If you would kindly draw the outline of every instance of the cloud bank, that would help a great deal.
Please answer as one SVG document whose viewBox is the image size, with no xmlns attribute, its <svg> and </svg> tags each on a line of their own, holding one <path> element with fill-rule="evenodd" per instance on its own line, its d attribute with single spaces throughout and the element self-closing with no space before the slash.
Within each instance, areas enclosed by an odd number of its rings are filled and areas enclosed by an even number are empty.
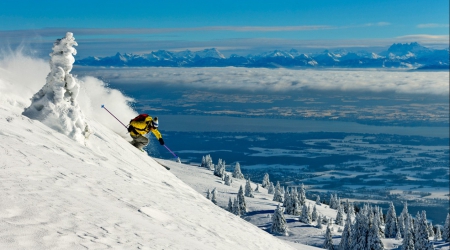
<svg viewBox="0 0 450 250">
<path fill-rule="evenodd" d="M 161 86 L 205 89 L 212 90 L 230 90 L 254 92 L 284 92 L 313 90 L 326 91 L 343 91 L 390 92 L 405 94 L 414 94 L 449 95 L 449 72 L 429 72 L 366 70 L 300 70 L 278 69 L 265 69 L 259 68 L 255 69 L 227 67 L 227 68 L 132 68 L 97 69 L 88 73 L 95 75 L 113 83 L 140 84 L 147 84 Z"/>
</svg>

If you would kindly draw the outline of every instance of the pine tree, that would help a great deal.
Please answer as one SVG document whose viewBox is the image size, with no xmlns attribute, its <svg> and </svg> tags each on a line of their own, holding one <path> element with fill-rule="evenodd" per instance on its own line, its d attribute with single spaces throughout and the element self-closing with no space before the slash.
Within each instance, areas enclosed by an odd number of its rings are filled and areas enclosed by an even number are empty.
<svg viewBox="0 0 450 250">
<path fill-rule="evenodd" d="M 355 223 L 353 224 L 352 231 L 351 236 L 352 234 L 352 250 L 368 249 L 367 248 L 368 244 L 369 226 L 370 224 L 368 216 L 369 212 L 369 208 L 365 205 L 356 215 L 355 219 Z"/>
<path fill-rule="evenodd" d="M 374 220 L 377 226 L 378 234 L 379 237 L 381 238 L 385 238 L 385 234 L 384 227 L 382 227 L 382 215 L 379 214 L 382 213 L 382 212 L 378 206 L 377 205 L 374 209 Z"/>
<path fill-rule="evenodd" d="M 268 194 L 274 194 L 275 190 L 275 187 L 272 182 L 270 182 L 268 188 Z"/>
<path fill-rule="evenodd" d="M 212 163 L 212 159 L 210 155 L 205 155 L 207 156 L 203 156 L 202 159 L 201 167 L 211 170 L 215 169 L 214 168 L 214 164 Z"/>
<path fill-rule="evenodd" d="M 429 236 L 434 238 L 435 233 L 434 232 L 433 228 L 434 228 L 432 223 L 431 221 L 428 225 L 428 232 Z"/>
<path fill-rule="evenodd" d="M 441 231 L 439 226 L 436 226 L 436 232 L 434 236 L 434 239 L 435 241 L 442 240 L 442 236 Z"/>
<path fill-rule="evenodd" d="M 369 216 L 369 221 L 371 224 L 369 229 L 368 240 L 368 249 L 375 250 L 384 250 L 384 246 L 381 240 L 379 226 L 379 217 L 375 217 L 376 215 L 377 214 L 373 215 L 372 212 Z"/>
<path fill-rule="evenodd" d="M 292 214 L 293 207 L 292 206 L 291 198 L 291 194 L 288 189 L 285 193 L 284 196 L 283 206 L 285 207 L 285 213 L 288 214 Z"/>
<path fill-rule="evenodd" d="M 291 193 L 291 199 L 292 211 L 292 215 L 301 215 L 301 206 L 298 197 L 297 189 L 295 188 L 294 187 Z"/>
<path fill-rule="evenodd" d="M 244 192 L 241 184 L 239 191 L 238 192 L 237 198 L 238 198 L 240 214 L 243 214 L 247 212 L 246 201 L 245 202 Z"/>
<path fill-rule="evenodd" d="M 317 220 L 317 228 L 322 229 L 323 228 L 322 223 L 322 217 L 319 213 Z"/>
<path fill-rule="evenodd" d="M 347 212 L 347 215 L 345 225 L 342 233 L 341 240 L 339 245 L 339 249 L 344 250 L 351 249 L 352 247 L 352 223 L 350 215 Z"/>
<path fill-rule="evenodd" d="M 219 158 L 218 163 L 214 168 L 214 175 L 220 177 L 221 177 L 222 181 L 224 179 L 225 169 L 225 161 L 222 161 L 222 159 L 220 159 Z"/>
<path fill-rule="evenodd" d="M 406 224 L 406 220 L 408 219 L 409 215 L 408 211 L 407 202 L 405 201 L 403 209 L 400 215 L 399 214 L 398 222 L 400 231 L 402 235 L 402 237 L 404 237 Z"/>
<path fill-rule="evenodd" d="M 403 239 L 402 250 L 415 250 L 414 237 L 413 231 L 413 227 L 412 218 L 408 215 L 404 217 L 406 217 L 406 221 L 404 229 L 404 235 Z"/>
<path fill-rule="evenodd" d="M 232 176 L 233 178 L 240 179 L 244 179 L 244 175 L 242 174 L 239 162 L 236 162 Z"/>
<path fill-rule="evenodd" d="M 211 200 L 211 193 L 209 189 L 208 189 L 206 194 L 206 198 L 209 200 Z"/>
<path fill-rule="evenodd" d="M 217 194 L 217 191 L 215 187 L 212 192 L 212 196 L 211 201 L 215 204 L 217 204 L 217 196 L 216 198 Z"/>
<path fill-rule="evenodd" d="M 203 166 L 203 169 L 206 165 L 206 160 L 204 155 L 202 158 L 201 165 L 202 168 Z"/>
<path fill-rule="evenodd" d="M 284 209 L 282 208 L 280 204 L 278 204 L 277 208 L 274 212 L 274 213 L 272 217 L 272 223 L 271 232 L 275 234 L 283 235 L 288 236 L 288 232 L 287 223 L 283 214 L 284 213 Z"/>
<path fill-rule="evenodd" d="M 266 173 L 265 174 L 263 178 L 262 185 L 260 185 L 264 188 L 268 188 L 270 184 L 269 175 L 270 174 Z"/>
<path fill-rule="evenodd" d="M 281 188 L 279 183 L 277 180 L 277 185 L 276 185 L 274 194 L 273 201 L 279 202 L 283 202 L 283 198 L 281 192 Z"/>
<path fill-rule="evenodd" d="M 298 192 L 298 199 L 301 206 L 305 205 L 306 199 L 306 195 L 305 186 L 304 188 L 303 182 L 300 187 L 300 190 Z"/>
<path fill-rule="evenodd" d="M 449 242 L 450 240 L 450 213 L 448 214 L 447 215 L 443 230 L 442 231 L 442 239 L 447 242 Z"/>
<path fill-rule="evenodd" d="M 253 191 L 253 190 L 250 183 L 250 179 L 249 178 L 246 182 L 245 191 L 245 196 L 248 197 L 254 198 Z"/>
<path fill-rule="evenodd" d="M 232 212 L 233 212 L 233 203 L 231 199 L 231 197 L 229 197 L 229 203 L 228 201 L 227 211 Z"/>
<path fill-rule="evenodd" d="M 336 204 L 335 199 L 335 198 L 333 194 L 332 193 L 330 199 L 329 203 L 329 207 L 332 209 L 336 208 L 335 207 L 335 202 Z"/>
<path fill-rule="evenodd" d="M 257 185 L 255 189 L 255 192 L 259 192 L 257 193 L 261 192 L 259 190 L 259 184 L 257 182 Z"/>
<path fill-rule="evenodd" d="M 329 250 L 333 250 L 334 248 L 333 242 L 332 239 L 332 235 L 329 225 L 326 230 L 325 238 L 323 246 L 323 248 Z"/>
<path fill-rule="evenodd" d="M 305 204 L 302 208 L 302 212 L 300 217 L 300 221 L 307 224 L 311 224 L 312 220 L 311 212 L 307 205 Z"/>
<path fill-rule="evenodd" d="M 224 178 L 224 184 L 230 186 L 231 186 L 232 180 L 231 176 L 227 173 L 225 173 Z"/>
<path fill-rule="evenodd" d="M 238 198 L 234 198 L 234 200 L 232 208 L 232 213 L 238 216 L 242 215 L 241 214 L 240 208 L 239 206 L 239 202 Z"/>
<path fill-rule="evenodd" d="M 341 205 L 338 205 L 336 219 L 335 218 L 335 223 L 338 225 L 343 226 L 344 220 L 344 213 Z"/>
<path fill-rule="evenodd" d="M 397 234 L 398 228 L 397 216 L 396 213 L 395 208 L 392 202 L 390 202 L 389 208 L 387 214 L 386 213 L 385 232 L 385 237 L 388 238 L 395 238 Z"/>
<path fill-rule="evenodd" d="M 316 205 L 321 205 L 320 197 L 318 194 L 316 200 Z"/>
<path fill-rule="evenodd" d="M 417 213 L 416 219 L 414 236 L 415 238 L 415 249 L 431 250 L 434 249 L 434 248 L 429 240 L 428 226 L 426 216 L 426 212 L 424 211 L 423 210 L 421 214 Z"/>
<path fill-rule="evenodd" d="M 317 213 L 316 205 L 314 205 L 313 210 L 311 214 L 311 219 L 313 222 L 317 220 L 318 216 L 318 211 Z"/>
</svg>

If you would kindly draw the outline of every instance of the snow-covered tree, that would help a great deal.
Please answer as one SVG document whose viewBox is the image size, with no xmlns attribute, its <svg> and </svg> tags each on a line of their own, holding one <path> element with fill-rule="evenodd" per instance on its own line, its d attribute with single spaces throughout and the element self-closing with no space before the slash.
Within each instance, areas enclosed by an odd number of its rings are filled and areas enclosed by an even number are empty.
<svg viewBox="0 0 450 250">
<path fill-rule="evenodd" d="M 222 180 L 224 179 L 225 169 L 225 161 L 222 161 L 222 159 L 219 159 L 218 162 L 218 164 L 214 166 L 214 175 L 222 178 Z"/>
<path fill-rule="evenodd" d="M 225 173 L 224 176 L 224 184 L 230 186 L 231 186 L 232 180 L 231 176 L 227 173 Z"/>
<path fill-rule="evenodd" d="M 404 237 L 406 224 L 406 220 L 407 220 L 409 216 L 407 202 L 405 201 L 403 209 L 401 213 L 398 218 L 398 221 L 399 229 L 402 235 L 402 237 Z"/>
<path fill-rule="evenodd" d="M 319 206 L 321 205 L 320 197 L 318 194 L 316 200 L 316 205 L 320 205 Z"/>
<path fill-rule="evenodd" d="M 311 224 L 312 220 L 312 217 L 311 212 L 307 205 L 305 205 L 307 204 L 303 205 L 301 215 L 299 220 L 302 222 L 307 224 Z"/>
<path fill-rule="evenodd" d="M 413 224 L 411 216 L 409 214 L 403 217 L 407 218 L 405 219 L 406 223 L 405 223 L 403 240 L 402 245 L 402 250 L 415 250 L 413 227 Z"/>
<path fill-rule="evenodd" d="M 255 189 L 255 192 L 260 192 L 259 189 L 259 183 L 257 183 L 257 185 Z"/>
<path fill-rule="evenodd" d="M 279 204 L 278 204 L 277 208 L 274 212 L 273 216 L 272 217 L 272 223 L 271 232 L 275 234 L 283 235 L 287 236 L 288 234 L 288 232 L 287 223 L 283 213 L 284 213 L 284 211 L 283 207 Z"/>
<path fill-rule="evenodd" d="M 335 196 L 336 195 L 331 194 L 330 200 L 329 203 L 329 207 L 333 209 L 336 209 L 337 207 L 337 200 Z"/>
<path fill-rule="evenodd" d="M 347 213 L 346 221 L 342 233 L 341 240 L 339 245 L 339 249 L 344 250 L 348 249 L 352 249 L 352 225 L 351 216 Z"/>
<path fill-rule="evenodd" d="M 264 188 L 268 188 L 270 184 L 269 175 L 270 174 L 266 173 L 265 174 L 263 178 L 263 180 L 261 186 Z"/>
<path fill-rule="evenodd" d="M 281 189 L 280 184 L 277 180 L 277 182 L 274 193 L 273 200 L 274 201 L 279 202 L 283 202 L 283 197 L 281 193 Z"/>
<path fill-rule="evenodd" d="M 379 226 L 380 228 L 379 221 L 379 217 L 375 217 L 378 215 L 376 214 L 371 213 L 369 214 L 369 218 L 370 226 L 368 236 L 368 248 L 366 249 L 377 250 L 384 250 L 384 246 L 381 240 Z"/>
<path fill-rule="evenodd" d="M 232 213 L 238 216 L 242 215 L 241 214 L 239 203 L 239 202 L 238 198 L 234 198 L 233 204 L 232 207 Z"/>
<path fill-rule="evenodd" d="M 389 208 L 387 214 L 386 213 L 385 228 L 385 237 L 388 238 L 395 238 L 397 234 L 398 230 L 398 226 L 397 217 L 396 213 L 395 208 L 392 202 L 390 202 Z"/>
<path fill-rule="evenodd" d="M 323 243 L 323 248 L 329 250 L 333 250 L 334 248 L 332 237 L 332 235 L 329 225 L 326 230 L 324 244 Z"/>
<path fill-rule="evenodd" d="M 338 205 L 336 219 L 335 218 L 335 223 L 338 225 L 343 226 L 344 220 L 344 213 L 343 209 L 341 205 Z"/>
<path fill-rule="evenodd" d="M 323 228 L 322 224 L 322 220 L 323 220 L 321 215 L 319 213 L 317 220 L 317 226 L 316 224 L 317 228 L 322 229 Z"/>
<path fill-rule="evenodd" d="M 285 212 L 286 214 L 290 214 L 292 212 L 290 211 L 292 206 L 291 205 L 291 193 L 288 188 L 288 191 L 287 189 L 284 195 L 283 205 L 285 208 Z M 292 188 L 291 189 L 292 191 Z"/>
<path fill-rule="evenodd" d="M 369 208 L 365 205 L 356 215 L 354 225 L 353 223 L 352 231 L 351 236 L 352 234 L 352 250 L 354 250 L 367 249 L 368 243 L 369 228 L 370 224 L 368 216 L 369 212 Z"/>
<path fill-rule="evenodd" d="M 382 213 L 382 212 L 378 206 L 376 206 L 373 211 L 374 219 L 374 223 L 377 227 L 378 230 L 378 234 L 380 238 L 385 238 L 385 234 L 384 227 L 382 225 L 382 214 L 380 217 L 380 213 Z"/>
<path fill-rule="evenodd" d="M 449 242 L 450 240 L 450 213 L 448 214 L 447 215 L 443 230 L 442 231 L 442 239 L 445 241 Z"/>
<path fill-rule="evenodd" d="M 75 59 L 73 55 L 77 53 L 74 47 L 78 45 L 71 32 L 67 32 L 65 37 L 56 40 L 53 45 L 50 61 L 50 66 L 51 70 L 46 79 L 46 84 L 32 97 L 30 106 L 24 110 L 23 115 L 33 119 L 38 120 L 49 127 L 67 136 L 80 143 L 84 144 L 86 139 L 91 132 L 79 105 L 77 99 L 80 89 L 80 85 L 78 81 L 71 73 Z"/>
<path fill-rule="evenodd" d="M 426 216 L 426 212 L 422 210 L 422 213 L 417 212 L 417 214 L 414 226 L 414 240 L 415 238 L 414 245 L 415 249 L 431 250 L 434 249 L 431 242 L 429 240 L 428 226 Z"/>
<path fill-rule="evenodd" d="M 442 239 L 442 236 L 441 231 L 439 226 L 436 226 L 436 232 L 434 236 L 434 240 L 437 241 Z"/>
<path fill-rule="evenodd" d="M 311 219 L 313 222 L 317 220 L 318 218 L 318 211 L 317 213 L 316 205 L 314 205 L 313 210 L 311 214 Z"/>
<path fill-rule="evenodd" d="M 306 195 L 305 186 L 304 188 L 303 182 L 300 187 L 300 190 L 298 192 L 298 199 L 301 206 L 305 205 L 306 199 Z"/>
<path fill-rule="evenodd" d="M 245 191 L 245 196 L 248 197 L 254 198 L 253 191 L 253 190 L 250 183 L 250 179 L 249 178 L 246 182 Z"/>
<path fill-rule="evenodd" d="M 217 191 L 215 187 L 212 192 L 212 194 L 211 201 L 215 204 L 217 204 L 217 196 L 216 198 L 217 194 Z"/>
<path fill-rule="evenodd" d="M 275 188 L 272 182 L 270 182 L 268 186 L 268 194 L 274 194 L 275 190 Z"/>
<path fill-rule="evenodd" d="M 244 175 L 242 174 L 239 162 L 236 162 L 232 176 L 233 178 L 240 179 L 244 179 Z"/>
<path fill-rule="evenodd" d="M 208 188 L 206 195 L 206 198 L 209 200 L 211 200 L 211 192 Z"/>
<path fill-rule="evenodd" d="M 434 238 L 435 233 L 434 232 L 433 228 L 434 228 L 432 223 L 431 221 L 428 225 L 428 233 L 430 237 Z"/>
<path fill-rule="evenodd" d="M 232 212 L 233 210 L 233 203 L 231 199 L 231 197 L 229 197 L 229 203 L 228 201 L 227 211 Z"/>
<path fill-rule="evenodd" d="M 205 155 L 207 156 L 203 156 L 202 159 L 201 167 L 204 168 L 209 169 L 207 170 L 212 170 L 214 169 L 214 165 L 212 159 L 210 155 Z"/>
<path fill-rule="evenodd" d="M 239 199 L 237 199 L 239 203 L 239 209 L 241 214 L 243 214 L 247 212 L 246 201 L 245 202 L 244 192 L 241 184 L 239 191 L 238 192 L 237 198 Z"/>
</svg>

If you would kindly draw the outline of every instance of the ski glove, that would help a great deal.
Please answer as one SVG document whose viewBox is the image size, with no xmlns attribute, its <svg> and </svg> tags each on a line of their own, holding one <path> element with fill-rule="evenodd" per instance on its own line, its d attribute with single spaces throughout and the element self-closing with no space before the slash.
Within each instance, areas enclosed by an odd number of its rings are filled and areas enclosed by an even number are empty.
<svg viewBox="0 0 450 250">
<path fill-rule="evenodd" d="M 164 145 L 164 141 L 161 137 L 159 140 L 160 145 Z"/>
</svg>

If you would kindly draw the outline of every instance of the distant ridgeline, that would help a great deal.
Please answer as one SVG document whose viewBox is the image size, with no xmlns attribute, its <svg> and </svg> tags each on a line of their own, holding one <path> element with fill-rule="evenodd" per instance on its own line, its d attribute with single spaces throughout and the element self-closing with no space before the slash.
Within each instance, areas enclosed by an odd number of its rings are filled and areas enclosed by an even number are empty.
<svg viewBox="0 0 450 250">
<path fill-rule="evenodd" d="M 412 43 L 402 44 L 394 44 L 386 51 L 378 54 L 371 52 L 364 51 L 352 52 L 341 50 L 337 52 L 331 52 L 327 50 L 321 53 L 308 54 L 300 53 L 294 49 L 287 51 L 277 50 L 256 55 L 240 56 L 234 54 L 227 58 L 215 48 L 194 52 L 188 50 L 179 52 L 173 52 L 162 50 L 152 52 L 148 54 L 137 55 L 128 53 L 124 54 L 118 53 L 114 56 L 106 57 L 90 57 L 74 62 L 78 65 L 88 66 L 143 67 L 147 66 L 166 67 L 224 67 L 229 66 L 240 67 L 291 68 L 295 67 L 314 68 L 334 67 L 339 68 L 396 68 L 427 69 L 431 70 L 442 69 L 449 70 L 449 49 L 438 50 L 425 47 L 417 43 Z"/>
</svg>

